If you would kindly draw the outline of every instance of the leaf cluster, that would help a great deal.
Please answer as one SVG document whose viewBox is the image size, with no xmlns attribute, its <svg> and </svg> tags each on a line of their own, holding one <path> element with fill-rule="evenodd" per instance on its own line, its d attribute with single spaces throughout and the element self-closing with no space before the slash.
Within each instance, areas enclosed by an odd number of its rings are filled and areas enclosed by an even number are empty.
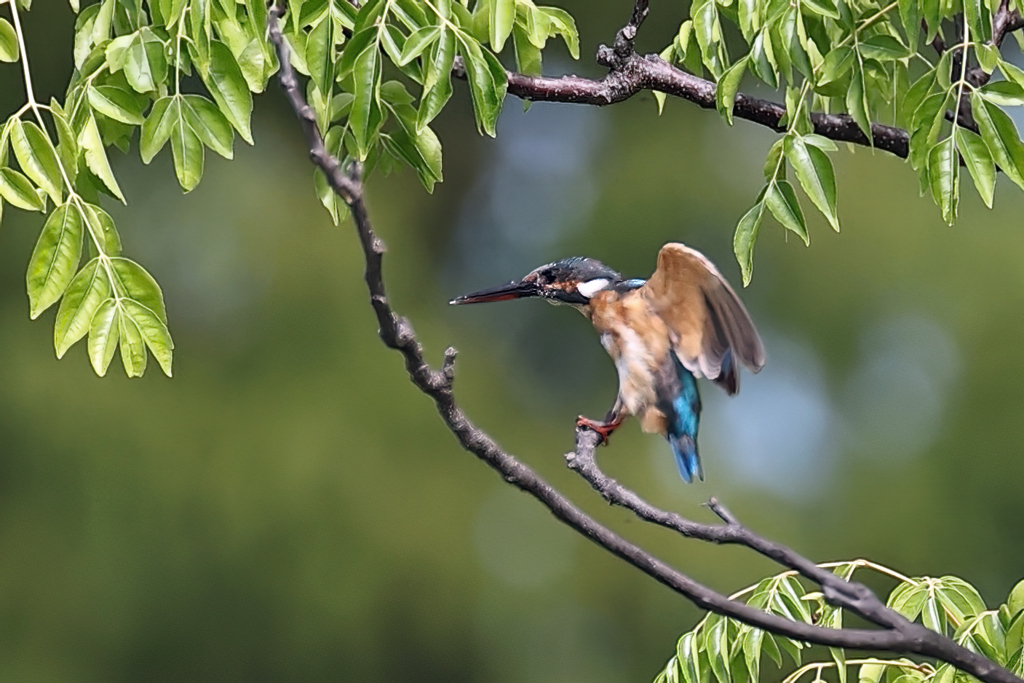
<svg viewBox="0 0 1024 683">
<path fill-rule="evenodd" d="M 11 20 L 0 16 L 0 62 L 22 63 L 29 101 L 0 125 L 0 221 L 5 205 L 48 214 L 29 263 L 26 281 L 32 319 L 58 302 L 54 343 L 59 358 L 78 340 L 88 337 L 88 355 L 97 374 L 104 375 L 118 347 L 128 376 L 142 376 L 150 352 L 169 376 L 173 350 L 161 289 L 143 267 L 121 255 L 121 241 L 112 217 L 100 207 L 103 197 L 126 203 L 108 154 L 112 147 L 128 154 L 135 140 L 145 164 L 169 146 L 176 178 L 184 193 L 196 188 L 203 175 L 207 150 L 231 160 L 236 135 L 252 145 L 253 94 L 262 92 L 280 65 L 266 32 L 268 12 L 265 0 L 102 0 L 86 5 L 70 0 L 76 18 L 73 50 L 75 68 L 62 101 L 39 102 L 35 98 L 18 13 L 30 9 L 31 0 L 0 0 L 0 9 L 10 8 Z M 415 170 L 428 191 L 442 178 L 441 144 L 430 125 L 453 95 L 452 78 L 461 59 L 480 131 L 493 136 L 506 88 L 506 73 L 497 55 L 507 46 L 521 72 L 540 74 L 542 49 L 552 37 L 561 37 L 574 57 L 579 57 L 575 21 L 562 9 L 535 5 L 531 0 L 368 0 L 288 0 L 284 24 L 294 67 L 309 78 L 307 95 L 330 152 L 342 160 L 354 159 L 385 172 L 406 164 Z M 318 171 L 314 188 L 337 224 L 347 210 Z"/>
<path fill-rule="evenodd" d="M 812 683 L 848 683 L 849 669 L 854 666 L 857 683 L 969 683 L 976 680 L 956 670 L 950 665 L 915 661 L 905 658 L 881 658 L 851 659 L 843 649 L 829 648 L 829 658 L 803 662 L 804 653 L 815 653 L 808 644 L 781 637 L 716 614 L 710 614 L 679 639 L 675 654 L 656 678 L 654 683 L 740 683 L 761 681 L 765 656 L 784 673 L 783 683 L 794 683 L 813 673 Z M 864 560 L 823 564 L 848 581 L 860 569 L 875 571 L 897 582 L 886 601 L 888 606 L 908 619 L 919 622 L 1020 675 L 1024 674 L 1024 580 L 1015 586 L 1004 604 L 990 611 L 974 586 L 955 576 L 910 578 L 877 564 Z M 833 628 L 843 627 L 843 610 L 828 604 L 819 590 L 806 588 L 792 571 L 767 578 L 730 597 L 786 619 Z"/>
<path fill-rule="evenodd" d="M 411 165 L 428 191 L 442 178 L 441 145 L 430 125 L 450 99 L 456 60 L 460 60 L 469 86 L 478 130 L 493 137 L 507 86 L 507 73 L 496 55 L 510 44 L 519 71 L 539 75 L 541 68 L 541 51 L 551 37 L 561 36 L 574 57 L 578 57 L 578 38 L 573 18 L 560 8 L 536 6 L 529 0 L 478 0 L 473 3 L 448 0 L 370 0 L 358 8 L 343 0 L 289 0 L 285 36 L 292 50 L 292 63 L 298 71 L 310 77 L 306 94 L 330 152 L 338 158 L 362 161 L 369 172 L 378 167 L 386 172 L 399 165 Z M 318 195 L 337 223 L 346 210 L 344 204 L 334 195 L 321 171 L 316 172 L 315 181 Z"/>
<path fill-rule="evenodd" d="M 922 194 L 931 195 L 949 225 L 956 220 L 964 167 L 987 207 L 992 205 L 997 168 L 1024 189 L 1024 144 L 1004 107 L 1024 105 L 1024 71 L 1003 59 L 1000 50 L 1003 35 L 993 35 L 993 16 L 1020 17 L 1018 0 L 1001 5 L 1000 0 L 749 0 L 694 0 L 690 14 L 661 56 L 697 75 L 707 74 L 717 83 L 716 102 L 719 112 L 731 125 L 735 98 L 745 76 L 785 96 L 784 138 L 771 148 L 765 170 L 766 185 L 753 206 L 739 221 L 733 245 L 746 284 L 751 280 L 754 243 L 766 210 L 784 227 L 809 244 L 806 222 L 793 184 L 785 179 L 787 165 L 794 171 L 800 189 L 834 229 L 838 230 L 835 175 L 828 155 L 835 146 L 808 138 L 815 128 L 811 117 L 823 114 L 850 115 L 869 141 L 873 141 L 872 123 L 886 123 L 909 132 L 909 163 L 918 175 Z"/>
</svg>

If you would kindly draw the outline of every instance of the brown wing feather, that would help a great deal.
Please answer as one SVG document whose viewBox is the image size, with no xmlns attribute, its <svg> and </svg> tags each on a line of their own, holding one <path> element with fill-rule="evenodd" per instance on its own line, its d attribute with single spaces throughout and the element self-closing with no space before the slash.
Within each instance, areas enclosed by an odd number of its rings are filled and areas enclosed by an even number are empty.
<svg viewBox="0 0 1024 683">
<path fill-rule="evenodd" d="M 743 304 L 713 264 L 700 253 L 680 243 L 668 243 L 659 251 L 657 269 L 640 292 L 672 331 L 675 351 L 683 365 L 694 374 L 718 381 L 731 394 L 738 390 L 736 361 L 756 373 L 765 364 L 765 353 L 759 336 Z"/>
</svg>

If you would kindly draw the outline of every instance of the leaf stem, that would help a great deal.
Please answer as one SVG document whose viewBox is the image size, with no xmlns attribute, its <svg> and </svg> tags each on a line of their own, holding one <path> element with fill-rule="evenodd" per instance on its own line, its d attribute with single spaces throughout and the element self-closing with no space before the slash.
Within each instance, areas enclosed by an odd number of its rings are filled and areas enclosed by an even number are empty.
<svg viewBox="0 0 1024 683">
<path fill-rule="evenodd" d="M 16 1 L 10 0 L 9 4 L 11 10 L 13 22 L 20 50 L 20 60 L 22 65 L 26 96 L 28 106 L 32 109 L 41 127 L 45 130 L 45 125 L 40 110 L 40 106 L 35 97 L 33 83 L 28 60 L 26 45 L 20 20 L 19 12 Z"/>
</svg>

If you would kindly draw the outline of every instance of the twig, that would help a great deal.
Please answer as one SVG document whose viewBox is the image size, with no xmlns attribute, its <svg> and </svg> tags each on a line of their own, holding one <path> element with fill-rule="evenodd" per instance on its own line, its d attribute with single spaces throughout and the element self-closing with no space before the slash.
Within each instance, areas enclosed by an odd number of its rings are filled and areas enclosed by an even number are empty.
<svg viewBox="0 0 1024 683">
<path fill-rule="evenodd" d="M 413 384 L 433 399 L 442 418 L 461 446 L 497 471 L 508 482 L 533 496 L 569 527 L 684 596 L 698 606 L 776 634 L 809 643 L 860 650 L 921 653 L 941 659 L 989 683 L 1024 683 L 1010 672 L 938 634 L 911 623 L 888 609 L 876 614 L 870 610 L 872 593 L 859 584 L 849 584 L 784 547 L 763 539 L 740 525 L 717 501 L 711 505 L 727 523 L 723 526 L 701 525 L 651 507 L 651 512 L 667 526 L 687 529 L 686 535 L 700 538 L 705 531 L 714 542 L 743 544 L 821 583 L 827 600 L 861 606 L 861 613 L 873 615 L 872 621 L 890 624 L 882 630 L 832 629 L 786 619 L 724 596 L 672 568 L 588 516 L 523 463 L 500 448 L 487 434 L 473 425 L 457 405 L 453 393 L 455 350 L 448 348 L 441 370 L 433 370 L 424 359 L 423 348 L 408 321 L 393 311 L 387 298 L 382 271 L 383 244 L 374 232 L 365 204 L 359 164 L 354 164 L 344 173 L 341 163 L 327 152 L 312 112 L 302 96 L 279 24 L 284 8 L 276 3 L 268 14 L 268 31 L 280 61 L 280 82 L 306 134 L 311 159 L 325 174 L 337 194 L 350 208 L 366 261 L 365 278 L 384 344 L 401 352 Z M 626 500 L 639 510 L 647 503 L 600 473 L 592 456 L 599 436 L 583 429 L 577 433 L 576 470 L 591 468 L 596 488 L 610 500 Z M 646 0 L 637 0 L 636 8 L 646 8 Z M 635 25 L 642 19 L 642 14 L 633 13 Z"/>
</svg>

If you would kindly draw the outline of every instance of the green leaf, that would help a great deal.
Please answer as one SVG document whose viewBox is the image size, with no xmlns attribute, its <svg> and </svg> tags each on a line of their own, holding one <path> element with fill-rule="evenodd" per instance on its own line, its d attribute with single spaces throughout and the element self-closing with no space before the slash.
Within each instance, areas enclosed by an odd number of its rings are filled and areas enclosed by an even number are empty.
<svg viewBox="0 0 1024 683">
<path fill-rule="evenodd" d="M 699 76 L 703 74 L 702 59 L 699 46 L 697 42 L 692 20 L 686 20 L 681 24 L 676 38 L 673 43 L 679 54 L 679 61 L 688 72 Z M 755 71 L 760 78 L 760 72 L 756 70 L 757 64 L 755 60 Z"/>
<path fill-rule="evenodd" d="M 920 32 L 921 32 L 921 19 L 918 4 L 918 0 L 899 0 L 898 4 L 901 23 L 909 43 L 911 50 L 916 51 Z"/>
<path fill-rule="evenodd" d="M 30 306 L 30 318 L 35 319 L 63 295 L 75 274 L 82 253 L 83 239 L 82 223 L 79 212 L 68 202 L 55 209 L 46 221 L 30 258 L 26 276 L 26 283 Z"/>
<path fill-rule="evenodd" d="M 322 93 L 331 93 L 335 75 L 334 68 L 334 22 L 328 14 L 309 34 L 306 45 L 306 64 L 309 69 L 311 77 Z M 376 32 L 376 28 L 366 30 Z"/>
<path fill-rule="evenodd" d="M 737 92 L 746 68 L 748 58 L 744 57 L 727 69 L 717 84 L 716 93 L 716 106 L 719 112 L 730 126 L 733 122 L 733 109 Z"/>
<path fill-rule="evenodd" d="M 203 174 L 204 160 L 204 147 L 198 135 L 193 129 L 184 115 L 183 106 L 177 107 L 181 113 L 174 123 L 170 138 L 172 155 L 177 179 L 184 192 L 189 192 L 197 186 Z"/>
<path fill-rule="evenodd" d="M 62 109 L 55 99 L 51 98 L 50 111 L 58 137 L 58 144 L 56 150 L 65 172 L 67 173 L 72 184 L 75 180 L 78 164 L 79 151 L 76 137 Z"/>
<path fill-rule="evenodd" d="M 838 648 L 829 648 L 831 657 L 836 664 L 839 683 L 847 683 L 847 663 L 845 650 Z"/>
<path fill-rule="evenodd" d="M 700 651 L 697 637 L 693 631 L 682 636 L 677 644 L 677 653 L 676 657 L 685 683 L 702 683 L 704 679 L 699 668 L 703 662 L 700 662 Z"/>
<path fill-rule="evenodd" d="M 128 82 L 137 92 L 142 93 L 153 91 L 166 80 L 167 65 L 162 41 L 149 29 L 144 27 L 135 34 L 124 53 L 123 69 Z"/>
<path fill-rule="evenodd" d="M 1015 615 L 1019 612 L 1024 611 L 1024 581 L 1019 581 L 1010 592 L 1006 604 L 1011 614 Z"/>
<path fill-rule="evenodd" d="M 573 59 L 579 59 L 579 41 L 577 29 L 573 17 L 563 9 L 555 7 L 537 7 L 538 11 L 550 22 L 551 31 L 561 37 L 565 43 L 568 50 Z"/>
<path fill-rule="evenodd" d="M 115 86 L 104 85 L 102 86 L 89 86 L 87 90 L 89 104 L 97 111 L 117 121 L 133 125 L 142 125 L 145 120 L 143 114 L 144 108 L 129 92 Z"/>
<path fill-rule="evenodd" d="M 19 45 L 16 32 L 13 27 L 6 19 L 0 18 L 0 62 L 14 62 L 18 61 L 20 56 Z"/>
<path fill-rule="evenodd" d="M 901 117 L 899 121 L 904 127 L 912 128 L 914 116 L 918 108 L 931 94 L 936 82 L 935 70 L 931 69 L 919 78 L 914 83 L 907 91 L 899 105 Z"/>
<path fill-rule="evenodd" d="M 816 14 L 837 20 L 841 17 L 838 10 L 832 0 L 800 0 L 800 6 L 809 8 Z"/>
<path fill-rule="evenodd" d="M 1000 70 L 1007 79 L 1012 81 L 1024 87 L 1024 71 L 1012 64 L 999 59 L 998 62 L 998 66 Z"/>
<path fill-rule="evenodd" d="M 875 59 L 881 62 L 898 60 L 910 56 L 909 50 L 894 37 L 887 35 L 876 35 L 858 43 L 861 54 L 864 59 Z"/>
<path fill-rule="evenodd" d="M 74 46 L 73 50 L 75 67 L 80 70 L 93 49 L 93 32 L 101 4 L 95 4 L 86 7 L 76 19 L 74 27 Z"/>
<path fill-rule="evenodd" d="M 778 87 L 778 76 L 774 64 L 773 58 L 769 56 L 771 49 L 771 42 L 768 38 L 765 31 L 763 30 L 757 34 L 751 47 L 750 54 L 752 58 L 751 68 L 758 77 L 773 89 Z"/>
<path fill-rule="evenodd" d="M 772 634 L 766 633 L 763 640 L 763 650 L 776 665 L 778 667 L 782 668 L 782 655 L 775 638 Z"/>
<path fill-rule="evenodd" d="M 728 621 L 716 615 L 708 621 L 705 648 L 707 652 L 713 674 L 719 683 L 731 683 L 731 675 L 729 663 L 728 628 Z"/>
<path fill-rule="evenodd" d="M 758 4 L 758 0 L 739 0 L 736 7 L 738 18 L 738 24 L 745 41 L 751 43 L 755 34 L 761 28 L 761 18 Z"/>
<path fill-rule="evenodd" d="M 743 651 L 745 664 L 750 676 L 750 681 L 758 681 L 760 669 L 760 656 L 762 643 L 765 633 L 761 629 L 751 628 L 744 634 L 741 647 Z"/>
<path fill-rule="evenodd" d="M 783 42 L 793 64 L 801 74 L 808 78 L 813 77 L 813 69 L 805 47 L 809 42 L 806 35 L 806 31 L 801 14 L 796 8 L 791 8 L 784 15 L 779 32 Z"/>
<path fill-rule="evenodd" d="M 314 186 L 318 198 L 328 211 L 335 226 L 348 215 L 348 208 L 344 201 L 339 198 L 327 180 L 321 169 L 318 168 L 314 170 Z"/>
<path fill-rule="evenodd" d="M 378 33 L 379 42 L 390 59 L 397 64 L 401 57 L 401 53 L 404 46 L 405 37 L 398 27 L 392 24 L 385 24 Z"/>
<path fill-rule="evenodd" d="M 980 615 L 987 610 L 986 604 L 975 587 L 957 576 L 945 576 L 940 579 L 940 586 L 937 590 L 937 596 L 947 611 L 953 615 L 956 621 L 962 623 L 969 618 Z M 983 146 L 983 142 L 975 135 L 974 140 Z M 960 139 L 959 135 L 956 142 L 958 148 Z M 963 139 L 970 139 L 966 135 Z M 957 131 L 962 130 L 958 126 Z"/>
<path fill-rule="evenodd" d="M 715 0 L 697 0 L 691 8 L 691 13 L 697 41 L 700 46 L 703 62 L 716 79 L 720 79 L 726 67 L 727 59 L 722 41 L 722 31 L 717 6 Z"/>
<path fill-rule="evenodd" d="M 526 75 L 537 76 L 542 75 L 542 54 L 540 49 L 533 45 L 522 26 L 516 22 L 513 28 L 513 42 L 516 60 L 516 67 L 518 72 Z M 657 90 L 654 97 L 658 97 Z"/>
<path fill-rule="evenodd" d="M 152 159 L 163 147 L 169 139 L 175 122 L 180 115 L 180 99 L 176 96 L 162 97 L 155 102 L 141 129 L 139 145 L 141 160 L 148 165 Z"/>
<path fill-rule="evenodd" d="M 489 36 L 491 45 L 495 52 L 501 52 L 505 42 L 511 33 L 516 13 L 516 0 L 492 0 L 492 11 Z"/>
<path fill-rule="evenodd" d="M 940 0 L 920 0 L 919 4 L 921 17 L 924 22 L 926 27 L 925 34 L 925 41 L 931 41 L 936 34 L 940 26 L 942 18 L 941 4 Z"/>
<path fill-rule="evenodd" d="M 496 135 L 495 126 L 507 88 L 506 74 L 503 67 L 489 51 L 482 50 L 476 40 L 460 35 L 459 40 L 470 87 L 478 129 L 492 137 Z"/>
<path fill-rule="evenodd" d="M 112 359 L 118 343 L 118 311 L 114 298 L 107 298 L 98 308 L 91 321 L 88 340 L 88 354 L 93 368 L 97 375 L 104 376 Z"/>
<path fill-rule="evenodd" d="M 253 144 L 250 121 L 252 109 L 252 96 L 241 70 L 229 48 L 222 41 L 212 41 L 210 47 L 210 64 L 208 70 L 200 74 L 204 83 L 223 114 L 243 139 L 250 144 Z"/>
<path fill-rule="evenodd" d="M 360 161 L 365 161 L 370 151 L 372 135 L 376 132 L 372 123 L 374 111 L 380 111 L 380 87 L 381 67 L 378 48 L 375 44 L 370 44 L 356 58 L 352 72 L 354 85 L 354 98 L 349 116 L 349 122 Z"/>
<path fill-rule="evenodd" d="M 759 201 L 741 218 L 735 231 L 733 244 L 734 252 L 741 269 L 744 288 L 749 284 L 752 278 L 753 260 L 753 249 L 763 216 L 764 208 L 764 201 Z"/>
<path fill-rule="evenodd" d="M 205 145 L 226 159 L 232 159 L 233 130 L 230 123 L 215 104 L 211 101 L 198 95 L 185 95 L 182 100 L 181 105 L 188 123 Z"/>
<path fill-rule="evenodd" d="M 1011 80 L 990 82 L 977 90 L 983 98 L 998 105 L 1009 106 L 1017 106 L 1024 105 L 1024 87 Z"/>
<path fill-rule="evenodd" d="M 995 162 L 1011 180 L 1024 189 L 1024 149 L 1013 122 L 1005 112 L 997 106 L 985 101 L 977 91 L 971 94 L 972 111 L 982 136 Z"/>
<path fill-rule="evenodd" d="M 765 198 L 765 202 L 774 217 L 787 229 L 791 231 L 801 238 L 805 244 L 809 246 L 809 238 L 801 208 L 792 185 L 788 181 L 780 180 L 769 184 Z"/>
<path fill-rule="evenodd" d="M 422 129 L 434 119 L 444 106 L 452 94 L 451 73 L 455 55 L 455 35 L 450 31 L 444 30 L 440 39 L 431 47 L 426 64 L 424 79 L 424 92 L 421 98 L 417 121 L 418 128 Z"/>
<path fill-rule="evenodd" d="M 87 166 L 104 184 L 112 194 L 126 204 L 126 201 L 112 172 L 95 118 L 90 114 L 85 126 L 79 135 L 78 144 L 83 151 Z"/>
<path fill-rule="evenodd" d="M 46 206 L 45 201 L 36 190 L 29 179 L 14 169 L 8 168 L 0 168 L 0 196 L 14 206 L 29 211 L 44 211 Z"/>
<path fill-rule="evenodd" d="M 15 155 L 23 171 L 35 184 L 46 192 L 55 204 L 61 204 L 63 182 L 60 170 L 60 166 L 56 152 L 47 135 L 33 121 L 25 122 L 15 119 L 11 127 L 10 138 Z"/>
<path fill-rule="evenodd" d="M 975 46 L 975 54 L 978 60 L 979 64 L 986 73 L 991 74 L 999 64 L 1000 58 L 1000 54 L 998 48 L 987 43 Z"/>
<path fill-rule="evenodd" d="M 124 299 L 121 303 L 122 309 L 120 315 L 125 326 L 122 330 L 121 339 L 122 358 L 127 372 L 128 364 L 124 357 L 126 347 L 124 330 L 128 331 L 128 337 L 132 340 L 130 356 L 133 368 L 139 370 L 136 376 L 140 376 L 145 368 L 145 351 L 135 345 L 136 339 L 135 334 L 137 330 L 140 339 L 150 351 L 167 377 L 172 377 L 172 352 L 174 345 L 167 326 L 151 309 L 132 299 Z M 141 364 L 138 362 L 141 355 Z"/>
<path fill-rule="evenodd" d="M 415 169 L 428 192 L 432 192 L 434 184 L 442 179 L 442 163 L 441 144 L 434 132 L 428 127 L 417 133 L 415 127 L 415 114 L 410 107 L 407 113 L 398 108 L 398 115 L 403 127 L 383 138 L 389 145 L 389 150 Z"/>
<path fill-rule="evenodd" d="M 112 218 L 100 207 L 81 201 L 80 206 L 82 217 L 94 243 L 103 254 L 109 256 L 116 256 L 120 254 L 122 245 Z"/>
<path fill-rule="evenodd" d="M 784 172 L 784 168 L 781 164 L 784 153 L 785 139 L 783 138 L 777 140 L 770 148 L 766 156 L 766 160 L 763 169 L 763 174 L 766 181 L 771 183 L 782 172 Z"/>
<path fill-rule="evenodd" d="M 115 285 L 121 294 L 122 298 L 130 298 L 154 312 L 158 319 L 166 325 L 167 321 L 166 311 L 162 291 L 155 279 L 139 264 L 126 258 L 112 258 L 111 263 L 115 279 Z"/>
<path fill-rule="evenodd" d="M 954 683 L 959 677 L 955 668 L 948 664 L 944 664 L 939 666 L 930 683 Z"/>
<path fill-rule="evenodd" d="M 882 676 L 885 672 L 886 667 L 882 664 L 871 663 L 861 664 L 858 673 L 858 683 L 879 683 Z"/>
<path fill-rule="evenodd" d="M 98 257 L 88 262 L 73 279 L 61 301 L 56 317 L 54 332 L 54 341 L 57 357 L 61 359 L 68 349 L 88 333 L 93 317 L 102 303 L 110 297 L 111 292 L 109 282 Z"/>
<path fill-rule="evenodd" d="M 817 85 L 824 85 L 841 80 L 850 70 L 855 62 L 855 54 L 853 50 L 846 46 L 839 46 L 828 53 L 824 59 L 821 69 L 821 75 Z"/>
<path fill-rule="evenodd" d="M 987 207 L 992 209 L 995 183 L 995 167 L 990 152 L 981 137 L 971 131 L 959 126 L 955 129 L 956 145 L 962 155 L 979 194 Z"/>
<path fill-rule="evenodd" d="M 658 109 L 659 117 L 663 112 L 664 107 L 667 100 L 667 95 L 663 92 L 655 90 L 652 93 L 655 99 Z"/>
<path fill-rule="evenodd" d="M 852 79 L 846 97 L 847 110 L 873 145 L 873 137 L 871 132 L 870 113 L 864 85 L 863 70 L 859 63 L 855 63 Z"/>
<path fill-rule="evenodd" d="M 927 587 L 922 584 L 901 584 L 890 594 L 887 605 L 889 607 L 911 621 L 915 620 L 922 610 L 927 594 Z"/>
<path fill-rule="evenodd" d="M 970 39 L 977 43 L 983 43 L 989 40 L 989 24 L 983 16 L 981 0 L 963 0 L 963 11 L 966 22 L 969 29 Z"/>
<path fill-rule="evenodd" d="M 930 591 L 924 602 L 921 615 L 923 625 L 928 628 L 941 634 L 946 634 L 946 614 L 939 603 L 934 591 Z M 929 156 L 929 179 L 932 184 L 933 194 L 935 193 L 935 185 L 932 174 L 932 157 L 934 153 L 943 143 L 939 143 Z M 955 218 L 957 198 L 951 192 L 949 198 L 944 200 L 952 205 L 950 209 Z M 944 218 L 946 215 L 946 208 L 937 199 L 937 203 L 942 207 Z M 952 148 L 952 142 L 948 145 Z M 940 158 L 940 162 L 945 160 Z"/>
<path fill-rule="evenodd" d="M 838 146 L 832 140 L 817 134 L 808 134 L 802 136 L 802 140 L 807 144 L 812 145 L 825 152 L 833 152 L 838 151 Z"/>
<path fill-rule="evenodd" d="M 441 27 L 432 25 L 428 25 L 421 28 L 411 33 L 402 50 L 400 58 L 397 63 L 400 66 L 404 66 L 419 56 L 432 44 L 436 41 L 441 34 Z"/>
<path fill-rule="evenodd" d="M 814 204 L 828 220 L 833 229 L 839 230 L 836 209 L 837 190 L 832 163 L 826 154 L 816 146 L 805 144 L 805 140 L 798 136 L 786 136 L 786 157 L 793 167 L 802 188 Z"/>
</svg>

